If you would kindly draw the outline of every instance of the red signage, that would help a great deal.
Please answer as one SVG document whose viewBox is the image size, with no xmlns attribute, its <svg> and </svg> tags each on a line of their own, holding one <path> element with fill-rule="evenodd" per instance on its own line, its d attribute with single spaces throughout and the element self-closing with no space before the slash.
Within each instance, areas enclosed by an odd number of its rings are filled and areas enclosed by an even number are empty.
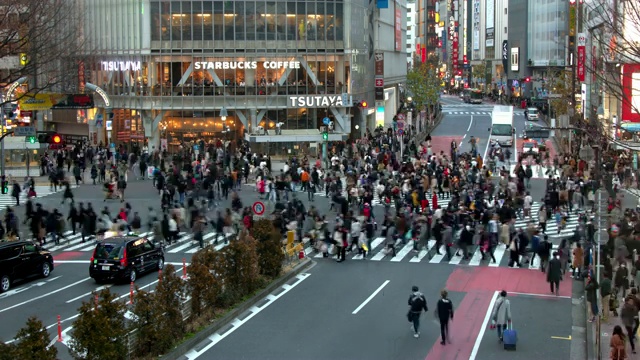
<svg viewBox="0 0 640 360">
<path fill-rule="evenodd" d="M 375 87 L 384 87 L 384 79 L 378 78 L 376 78 L 375 81 Z"/>
<path fill-rule="evenodd" d="M 640 110 L 638 105 L 633 105 L 640 103 L 640 96 L 634 93 L 640 88 L 640 64 L 625 64 L 623 70 L 623 75 L 622 84 L 623 88 L 622 105 L 622 116 L 621 121 L 640 122 Z"/>
<path fill-rule="evenodd" d="M 426 48 L 422 48 L 421 51 L 422 52 L 421 55 L 421 60 L 424 64 L 427 60 L 427 57 Z"/>
<path fill-rule="evenodd" d="M 586 55 L 585 46 L 578 46 L 577 49 L 577 70 L 578 81 L 583 82 L 585 81 L 585 67 Z"/>
</svg>

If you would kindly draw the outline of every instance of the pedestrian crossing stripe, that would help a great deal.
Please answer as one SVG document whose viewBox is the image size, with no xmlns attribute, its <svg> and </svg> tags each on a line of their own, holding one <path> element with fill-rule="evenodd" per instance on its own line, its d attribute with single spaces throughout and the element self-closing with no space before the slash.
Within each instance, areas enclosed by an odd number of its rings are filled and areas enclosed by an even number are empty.
<svg viewBox="0 0 640 360">
<path fill-rule="evenodd" d="M 36 201 L 41 198 L 48 196 L 52 194 L 63 192 L 65 188 L 63 187 L 58 187 L 56 192 L 51 187 L 47 186 L 35 185 L 34 189 L 36 193 L 36 197 L 32 201 Z M 8 194 L 0 194 L 0 210 L 7 206 L 16 206 L 15 198 L 11 195 L 12 189 L 10 186 Z M 25 188 L 20 194 L 20 205 L 24 204 L 27 200 L 27 196 L 28 192 Z M 71 188 L 75 188 L 78 186 L 72 185 Z"/>
<path fill-rule="evenodd" d="M 413 249 L 413 241 L 409 241 L 405 244 L 399 239 L 396 243 L 396 256 L 392 257 L 391 251 L 387 252 L 386 237 L 377 237 L 370 242 L 372 250 L 367 253 L 367 260 L 374 261 L 387 261 L 395 263 L 402 262 L 440 264 L 467 266 L 507 267 L 509 260 L 509 254 L 506 245 L 500 244 L 493 250 L 496 263 L 492 263 L 489 255 L 483 261 L 479 246 L 469 246 L 471 257 L 467 259 L 455 255 L 459 249 L 453 246 L 449 249 L 452 255 L 451 260 L 447 258 L 445 246 L 441 246 L 439 255 L 435 248 L 436 240 L 429 240 L 425 248 L 421 249 L 417 252 Z M 87 240 L 83 243 L 80 232 L 73 235 L 71 231 L 66 231 L 60 241 L 58 245 L 44 247 L 55 254 L 62 252 L 92 252 L 95 247 L 95 240 Z M 177 241 L 163 248 L 166 253 L 174 254 L 178 253 L 193 254 L 200 250 L 199 243 L 193 239 L 193 234 L 180 233 Z M 220 251 L 229 244 L 224 242 L 235 235 L 230 232 L 224 236 L 212 232 L 204 235 L 203 238 L 205 247 L 212 245 L 216 251 Z M 318 259 L 323 258 L 323 253 L 318 253 L 309 243 L 309 239 L 304 239 L 305 246 L 304 251 L 306 256 Z M 348 260 L 363 260 L 363 256 L 354 250 L 347 255 Z M 540 258 L 536 255 L 531 265 L 523 266 L 532 269 L 540 269 Z M 156 240 L 152 232 L 143 232 L 138 236 L 143 236 L 152 241 Z M 219 244 L 214 244 L 217 237 Z M 554 252 L 558 246 L 554 246 Z"/>
<path fill-rule="evenodd" d="M 493 112 L 487 111 L 455 111 L 443 110 L 443 113 L 449 115 L 482 115 L 491 116 Z M 519 116 L 524 116 L 524 112 L 515 112 L 512 114 Z"/>
<path fill-rule="evenodd" d="M 79 231 L 75 234 L 71 231 L 66 231 L 63 235 L 64 237 L 59 239 L 59 245 L 53 245 L 52 241 L 48 238 L 44 247 L 55 255 L 56 252 L 90 252 L 94 250 L 97 241 L 93 238 L 90 241 L 88 236 L 85 237 L 85 242 L 82 241 L 82 236 Z M 171 254 L 180 253 L 192 254 L 197 252 L 200 248 L 199 243 L 193 238 L 193 234 L 181 232 L 179 236 L 178 240 L 170 244 L 164 246 L 164 251 Z M 211 233 L 204 234 L 203 238 L 204 246 L 214 245 L 217 238 L 218 244 L 217 243 L 214 250 L 220 250 L 229 244 L 224 242 L 232 237 L 234 233 L 228 233 L 223 236 L 211 231 Z M 156 239 L 152 232 L 144 232 L 137 235 L 146 238 L 157 243 L 163 239 Z"/>
<path fill-rule="evenodd" d="M 414 246 L 413 241 L 409 241 L 404 245 L 401 239 L 396 242 L 396 255 L 392 257 L 392 252 L 387 250 L 385 243 L 386 238 L 379 237 L 372 240 L 372 245 L 373 251 L 367 253 L 366 259 L 357 251 L 352 251 L 346 255 L 346 260 L 382 261 L 399 262 L 441 264 L 476 267 L 480 266 L 499 267 L 508 267 L 510 260 L 510 255 L 506 245 L 500 243 L 494 250 L 494 256 L 497 262 L 493 263 L 491 256 L 487 253 L 483 261 L 482 256 L 479 246 L 471 246 L 472 255 L 466 260 L 462 255 L 457 257 L 456 253 L 461 250 L 454 246 L 450 247 L 451 259 L 447 257 L 445 246 L 441 246 L 438 254 L 435 248 L 436 241 L 431 239 L 425 247 L 416 252 L 413 248 Z M 527 268 L 533 270 L 540 270 L 540 258 L 536 255 L 534 256 L 528 255 L 525 257 L 519 255 L 519 261 L 522 268 Z M 317 252 L 310 246 L 304 249 L 306 255 L 315 259 L 324 259 L 324 254 Z M 558 249 L 558 245 L 553 245 L 552 252 Z M 328 259 L 332 259 L 337 257 L 337 255 L 329 255 Z"/>
<path fill-rule="evenodd" d="M 551 177 L 560 177 L 560 171 L 556 168 L 552 166 L 535 165 L 531 165 L 532 174 L 532 178 L 543 179 L 547 179 Z M 517 164 L 510 164 L 510 174 L 515 175 L 515 171 Z"/>
</svg>

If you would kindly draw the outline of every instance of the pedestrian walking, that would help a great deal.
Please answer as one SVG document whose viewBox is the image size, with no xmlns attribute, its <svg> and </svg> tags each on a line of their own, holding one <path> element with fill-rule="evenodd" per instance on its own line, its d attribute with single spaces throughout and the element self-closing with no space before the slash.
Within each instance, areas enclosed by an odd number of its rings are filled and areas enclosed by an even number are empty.
<svg viewBox="0 0 640 360">
<path fill-rule="evenodd" d="M 547 280 L 550 284 L 550 289 L 552 294 L 559 295 L 559 284 L 562 279 L 562 267 L 561 269 L 562 264 L 559 258 L 558 252 L 553 252 L 553 258 L 549 261 L 547 273 Z"/>
<path fill-rule="evenodd" d="M 449 322 L 453 320 L 454 315 L 454 311 L 452 303 L 448 298 L 448 293 L 444 288 L 441 292 L 441 297 L 438 302 L 436 312 L 440 323 L 441 339 L 441 345 L 445 345 L 447 343 L 451 343 L 450 339 L 449 330 Z"/>
<path fill-rule="evenodd" d="M 412 286 L 412 293 L 409 298 L 408 303 L 409 309 L 407 315 L 409 322 L 413 322 L 411 328 L 414 332 L 414 337 L 419 339 L 420 331 L 419 333 L 420 325 L 420 316 L 422 311 L 427 312 L 428 310 L 427 303 L 426 299 L 417 286 Z"/>
<path fill-rule="evenodd" d="M 499 295 L 494 307 L 491 317 L 492 321 L 492 327 L 497 328 L 497 334 L 500 342 L 504 341 L 503 340 L 503 333 L 507 328 L 507 324 L 511 322 L 512 318 L 511 315 L 510 302 L 507 298 L 507 292 L 504 290 L 502 290 Z"/>
</svg>

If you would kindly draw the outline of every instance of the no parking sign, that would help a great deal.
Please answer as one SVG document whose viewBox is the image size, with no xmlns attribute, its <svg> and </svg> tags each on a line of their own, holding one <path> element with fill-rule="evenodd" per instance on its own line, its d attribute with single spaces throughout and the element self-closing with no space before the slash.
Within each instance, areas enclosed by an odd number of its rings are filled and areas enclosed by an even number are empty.
<svg viewBox="0 0 640 360">
<path fill-rule="evenodd" d="M 257 201 L 253 204 L 252 209 L 254 213 L 254 214 L 259 216 L 264 214 L 265 210 L 265 207 L 263 203 L 259 201 Z"/>
</svg>

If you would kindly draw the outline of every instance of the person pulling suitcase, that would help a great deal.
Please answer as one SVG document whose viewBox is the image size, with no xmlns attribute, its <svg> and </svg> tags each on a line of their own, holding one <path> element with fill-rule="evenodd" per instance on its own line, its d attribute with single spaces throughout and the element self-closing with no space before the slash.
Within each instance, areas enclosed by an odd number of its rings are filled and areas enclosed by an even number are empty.
<svg viewBox="0 0 640 360">
<path fill-rule="evenodd" d="M 504 334 L 508 328 L 508 323 L 511 323 L 511 314 L 510 303 L 507 297 L 507 292 L 504 290 L 502 290 L 494 306 L 491 317 L 492 321 L 491 328 L 497 328 L 497 334 L 500 342 L 502 343 L 504 340 Z"/>
</svg>

